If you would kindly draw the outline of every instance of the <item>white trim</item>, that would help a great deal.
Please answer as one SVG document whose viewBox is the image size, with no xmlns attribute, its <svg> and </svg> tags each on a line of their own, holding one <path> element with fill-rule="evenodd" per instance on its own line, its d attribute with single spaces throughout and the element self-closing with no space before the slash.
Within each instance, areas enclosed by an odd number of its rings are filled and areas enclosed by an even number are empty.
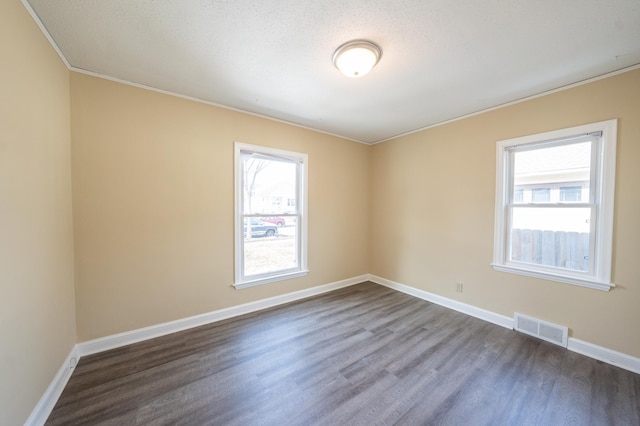
<svg viewBox="0 0 640 426">
<path fill-rule="evenodd" d="M 369 274 L 368 280 L 390 288 L 460 312 L 495 324 L 506 328 L 513 329 L 515 325 L 514 319 L 509 317 L 479 308 L 437 295 L 383 278 L 378 276 Z M 632 372 L 640 374 L 640 358 L 636 357 L 574 338 L 569 336 L 567 348 L 569 350 L 606 363 L 619 367 Z"/>
<path fill-rule="evenodd" d="M 624 369 L 635 373 L 640 374 L 640 358 L 635 357 L 600 346 L 570 337 L 568 341 L 568 349 L 572 351 L 586 356 Z"/>
<path fill-rule="evenodd" d="M 55 41 L 42 22 L 27 0 L 21 0 L 21 2 L 38 27 L 52 47 L 60 59 L 68 70 L 72 68 L 70 64 Z"/>
<path fill-rule="evenodd" d="M 510 329 L 514 328 L 514 319 L 509 317 L 469 305 L 371 274 L 367 274 L 278 296 L 165 323 L 100 338 L 75 345 L 25 423 L 28 426 L 39 426 L 44 424 L 54 407 L 80 358 L 89 355 L 203 325 L 272 307 L 368 281 L 385 286 L 392 289 L 486 321 Z M 640 359 L 629 355 L 573 338 L 569 338 L 567 349 L 621 368 L 640 374 Z"/>
<path fill-rule="evenodd" d="M 597 221 L 598 225 L 596 232 L 596 238 L 600 238 L 600 242 L 595 245 L 597 264 L 596 276 L 600 282 L 611 282 L 611 275 L 612 269 L 614 216 L 616 169 L 618 122 L 617 118 L 595 124 L 602 125 L 602 140 L 599 145 L 599 165 L 603 169 L 595 171 L 600 175 L 598 181 L 600 186 L 597 190 L 600 216 Z M 602 259 L 609 259 L 603 262 Z"/>
<path fill-rule="evenodd" d="M 322 134 L 323 134 L 341 139 L 366 145 L 370 145 L 370 143 L 357 139 L 323 130 L 301 124 L 295 122 L 277 118 L 264 114 L 241 109 L 210 101 L 157 88 L 143 84 L 134 82 L 79 68 L 72 66 L 68 66 L 69 70 L 73 72 L 105 80 L 122 84 L 133 87 L 158 93 L 202 104 L 259 118 Z"/>
<path fill-rule="evenodd" d="M 207 105 L 256 117 L 315 132 L 366 145 L 371 145 L 368 142 L 308 126 L 258 113 L 229 106 L 173 92 L 134 82 L 76 67 L 70 64 L 55 41 L 29 3 L 28 0 L 20 0 L 23 5 L 68 70 L 77 73 L 142 89 Z"/>
<path fill-rule="evenodd" d="M 234 144 L 234 250 L 235 256 L 234 263 L 235 273 L 233 286 L 238 289 L 250 287 L 307 275 L 308 231 L 307 219 L 308 197 L 308 154 L 262 146 L 248 144 L 237 141 Z M 296 164 L 296 212 L 298 232 L 296 243 L 298 262 L 297 267 L 282 271 L 271 271 L 258 275 L 244 276 L 244 216 L 244 201 L 245 189 L 243 168 L 242 152 L 250 152 L 287 159 Z"/>
<path fill-rule="evenodd" d="M 450 119 L 434 123 L 430 125 L 375 141 L 369 142 L 308 126 L 262 114 L 228 106 L 194 97 L 173 92 L 134 82 L 79 68 L 69 65 L 68 69 L 74 72 L 146 90 L 191 101 L 252 116 L 319 133 L 362 144 L 369 146 L 394 140 L 409 135 L 486 113 L 504 108 L 563 91 L 636 70 L 640 68 L 640 64 L 634 65 L 570 84 L 506 103 L 483 109 Z M 62 55 L 63 61 L 67 64 L 66 58 Z M 48 32 L 44 34 L 49 37 Z"/>
<path fill-rule="evenodd" d="M 493 265 L 494 270 L 561 282 L 606 291 L 615 286 L 611 281 L 611 272 L 613 241 L 613 225 L 617 133 L 617 118 L 599 122 L 503 140 L 496 142 L 496 173 Z M 510 154 L 510 148 L 533 144 L 543 146 L 547 142 L 580 135 L 587 135 L 595 132 L 602 132 L 598 142 L 593 144 L 597 152 L 592 158 L 591 190 L 597 218 L 592 233 L 592 244 L 595 248 L 595 258 L 589 272 L 582 273 L 539 265 L 530 265 L 508 260 L 509 220 L 508 210 L 510 205 L 509 194 L 513 184 Z"/>
<path fill-rule="evenodd" d="M 553 89 L 495 106 L 487 108 L 446 120 L 393 136 L 367 144 L 372 145 L 386 142 L 419 132 L 451 123 L 493 111 L 508 107 L 549 95 L 564 91 L 595 82 L 618 75 L 633 71 L 640 68 L 640 64 L 636 64 L 590 78 L 576 82 Z"/>
<path fill-rule="evenodd" d="M 85 356 L 158 337 L 226 319 L 246 314 L 335 290 L 357 284 L 369 280 L 367 275 L 359 276 L 294 292 L 214 311 L 177 320 L 129 331 L 108 336 L 84 342 L 77 344 L 79 356 Z"/>
<path fill-rule="evenodd" d="M 44 425 L 47 419 L 51 413 L 71 376 L 79 358 L 78 345 L 74 345 L 69 354 L 63 362 L 57 373 L 30 414 L 29 418 L 25 421 L 25 426 L 37 426 Z"/>
<path fill-rule="evenodd" d="M 532 269 L 526 269 L 520 268 L 510 265 L 506 265 L 492 264 L 493 269 L 497 271 L 510 273 L 542 279 L 555 281 L 603 291 L 609 291 L 616 286 L 614 283 L 603 283 L 591 280 L 587 280 L 568 276 L 552 274 L 544 271 L 536 271 Z"/>
<path fill-rule="evenodd" d="M 309 271 L 305 269 L 305 270 L 286 273 L 279 274 L 275 275 L 271 275 L 265 278 L 246 281 L 241 281 L 243 282 L 233 284 L 234 289 L 242 289 L 249 288 L 261 285 L 284 280 L 296 278 L 308 275 Z"/>
<path fill-rule="evenodd" d="M 640 68 L 640 64 L 633 65 L 546 91 L 509 102 L 483 109 L 474 112 L 438 122 L 406 132 L 375 141 L 369 142 L 338 134 L 312 127 L 258 113 L 253 112 L 173 92 L 138 83 L 75 67 L 70 64 L 27 0 L 21 0 L 21 2 L 67 68 L 70 71 L 114 82 L 187 100 L 264 119 L 331 136 L 350 141 L 367 145 L 373 145 L 385 142 L 433 128 L 517 104 L 591 83 L 635 70 Z"/>
<path fill-rule="evenodd" d="M 512 330 L 514 326 L 513 318 L 502 315 L 460 302 L 422 290 L 402 284 L 374 275 L 370 275 L 370 280 L 376 283 L 390 288 L 451 309 L 480 319 Z"/>
</svg>

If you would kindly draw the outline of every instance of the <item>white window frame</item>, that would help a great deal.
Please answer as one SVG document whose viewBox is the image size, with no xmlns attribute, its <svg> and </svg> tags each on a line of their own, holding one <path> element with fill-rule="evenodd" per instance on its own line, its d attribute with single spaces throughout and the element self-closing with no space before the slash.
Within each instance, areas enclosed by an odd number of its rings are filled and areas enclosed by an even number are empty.
<svg viewBox="0 0 640 426">
<path fill-rule="evenodd" d="M 616 154 L 617 132 L 617 119 L 605 121 L 559 130 L 500 141 L 496 143 L 496 187 L 494 241 L 494 256 L 492 266 L 497 271 L 507 272 L 607 291 L 616 286 L 611 280 L 612 259 Z M 595 214 L 591 237 L 594 241 L 593 259 L 590 259 L 590 272 L 581 272 L 511 261 L 508 260 L 509 242 L 509 198 L 514 179 L 510 170 L 510 150 L 517 146 L 528 144 L 542 144 L 598 132 L 602 132 L 601 139 L 592 146 L 597 150 L 592 165 L 591 181 Z"/>
<path fill-rule="evenodd" d="M 234 154 L 234 181 L 235 215 L 234 228 L 235 250 L 235 281 L 233 285 L 236 289 L 240 289 L 308 275 L 307 262 L 307 203 L 308 155 L 301 153 L 243 143 L 235 141 Z M 298 163 L 296 188 L 298 205 L 296 211 L 296 220 L 298 228 L 297 238 L 298 267 L 294 269 L 280 270 L 256 275 L 244 276 L 244 212 L 243 208 L 244 198 L 244 177 L 241 152 L 252 152 L 293 161 Z M 273 216 L 276 214 L 266 214 L 263 216 Z"/>
</svg>

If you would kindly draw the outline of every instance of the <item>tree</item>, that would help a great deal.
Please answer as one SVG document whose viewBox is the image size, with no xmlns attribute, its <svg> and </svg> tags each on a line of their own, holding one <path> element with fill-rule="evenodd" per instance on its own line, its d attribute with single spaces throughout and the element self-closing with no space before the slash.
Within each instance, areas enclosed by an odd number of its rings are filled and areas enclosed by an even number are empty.
<svg viewBox="0 0 640 426">
<path fill-rule="evenodd" d="M 253 213 L 252 199 L 255 194 L 256 179 L 259 173 L 269 165 L 269 161 L 249 157 L 244 159 L 244 169 L 243 167 L 244 174 L 243 178 L 246 204 L 244 214 Z M 252 238 L 251 218 L 246 223 L 246 238 Z"/>
</svg>

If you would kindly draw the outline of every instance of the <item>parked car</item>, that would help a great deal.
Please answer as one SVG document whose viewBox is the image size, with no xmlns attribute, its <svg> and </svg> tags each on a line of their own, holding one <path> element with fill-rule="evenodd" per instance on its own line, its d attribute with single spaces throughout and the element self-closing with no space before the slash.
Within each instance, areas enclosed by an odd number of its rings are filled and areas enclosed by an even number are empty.
<svg viewBox="0 0 640 426">
<path fill-rule="evenodd" d="M 276 235 L 278 231 L 277 227 L 274 225 L 263 221 L 256 218 L 251 218 L 251 237 L 264 237 L 262 236 L 270 237 Z M 247 237 L 247 223 L 245 219 L 244 236 Z"/>
<path fill-rule="evenodd" d="M 262 221 L 272 223 L 280 227 L 284 226 L 286 222 L 285 223 L 285 218 L 281 217 L 269 216 L 271 217 L 264 217 L 260 218 Z"/>
</svg>

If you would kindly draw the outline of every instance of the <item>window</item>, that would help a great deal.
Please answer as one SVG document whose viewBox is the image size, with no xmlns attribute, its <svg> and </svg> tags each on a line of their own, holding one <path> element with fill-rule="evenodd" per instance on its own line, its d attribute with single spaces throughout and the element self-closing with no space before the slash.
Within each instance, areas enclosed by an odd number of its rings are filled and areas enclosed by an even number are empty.
<svg viewBox="0 0 640 426">
<path fill-rule="evenodd" d="M 494 257 L 493 266 L 496 270 L 514 273 L 605 290 L 615 286 L 611 281 L 611 272 L 617 119 L 603 122 L 497 142 L 497 164 Z"/>
<path fill-rule="evenodd" d="M 524 189 L 515 189 L 514 192 L 514 197 L 513 201 L 516 203 L 525 201 L 524 200 Z"/>
<path fill-rule="evenodd" d="M 560 201 L 567 202 L 578 202 L 582 200 L 582 186 L 565 186 L 560 188 Z"/>
<path fill-rule="evenodd" d="M 306 231 L 307 155 L 298 153 L 238 143 L 235 143 L 235 288 L 243 288 L 300 276 L 307 275 L 306 254 Z M 291 201 L 283 203 L 283 199 Z"/>
<path fill-rule="evenodd" d="M 532 190 L 532 201 L 535 202 L 549 202 L 550 200 L 550 188 L 535 188 L 533 189 Z"/>
</svg>

